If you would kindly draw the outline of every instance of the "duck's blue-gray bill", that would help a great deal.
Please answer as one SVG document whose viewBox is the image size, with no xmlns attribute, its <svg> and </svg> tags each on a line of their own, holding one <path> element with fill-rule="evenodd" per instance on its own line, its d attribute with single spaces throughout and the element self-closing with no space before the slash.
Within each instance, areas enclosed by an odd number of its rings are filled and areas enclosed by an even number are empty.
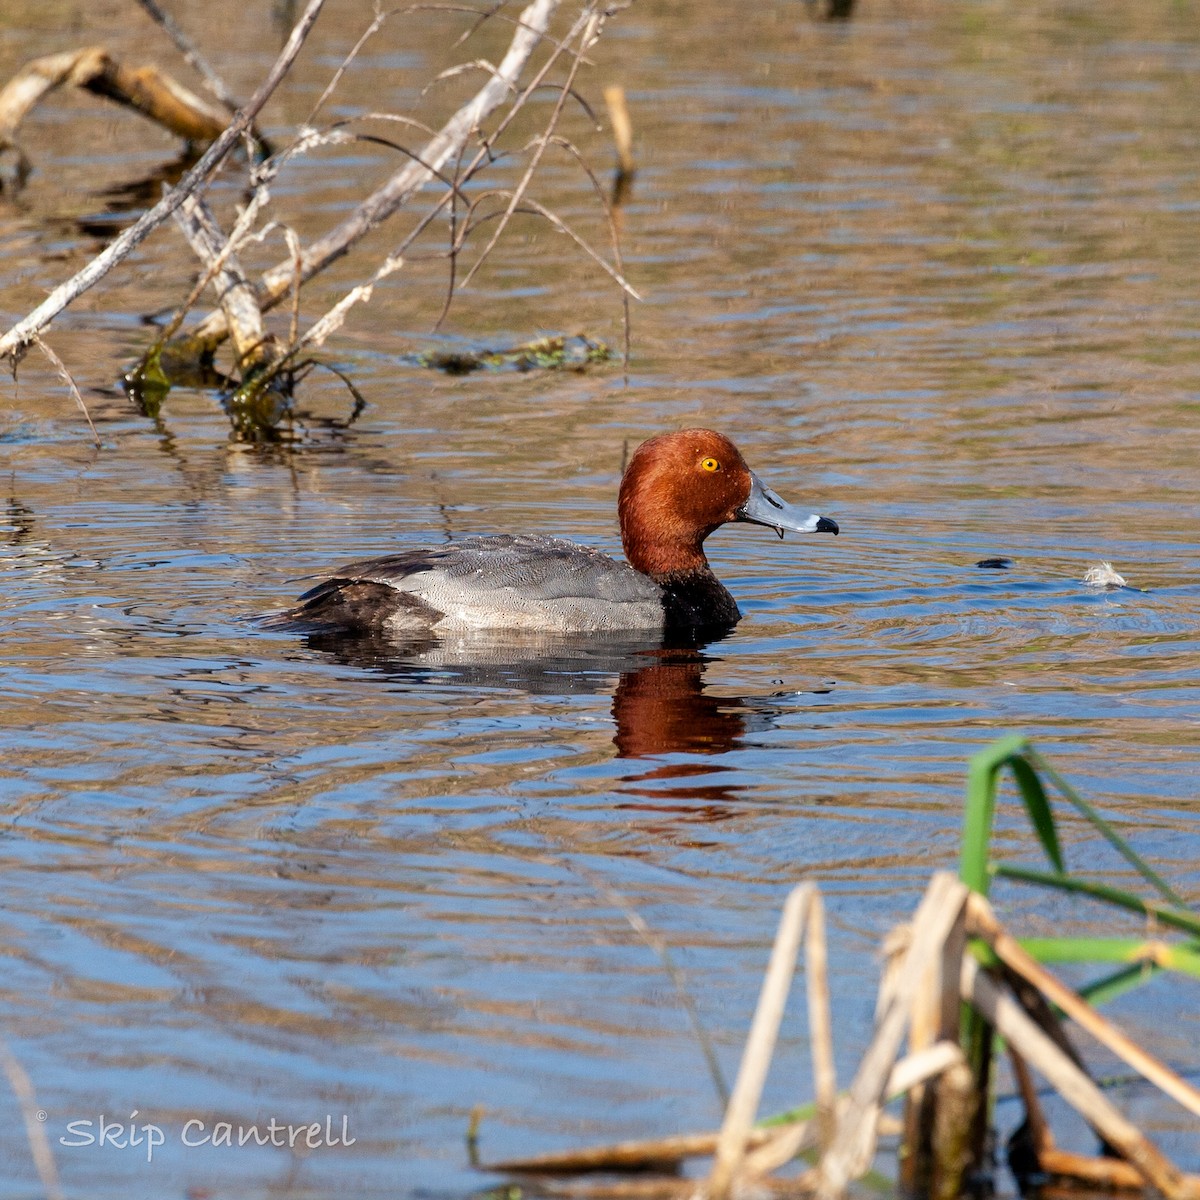
<svg viewBox="0 0 1200 1200">
<path fill-rule="evenodd" d="M 832 519 L 814 514 L 808 515 L 783 500 L 751 472 L 751 489 L 750 496 L 737 513 L 737 520 L 766 526 L 775 529 L 781 539 L 786 531 L 801 533 L 826 532 L 838 535 L 840 526 Z"/>
</svg>

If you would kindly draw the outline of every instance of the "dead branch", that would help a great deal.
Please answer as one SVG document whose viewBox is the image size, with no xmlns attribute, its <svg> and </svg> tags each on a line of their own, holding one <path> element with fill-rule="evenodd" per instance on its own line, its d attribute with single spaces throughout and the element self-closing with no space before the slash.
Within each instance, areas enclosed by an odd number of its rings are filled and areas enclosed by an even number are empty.
<svg viewBox="0 0 1200 1200">
<path fill-rule="evenodd" d="M 225 238 L 204 199 L 192 195 L 186 199 L 173 216 L 206 270 L 206 277 L 215 282 L 221 307 L 230 325 L 239 367 L 243 375 L 254 372 L 268 360 L 274 340 L 267 332 L 251 285 L 238 261 L 235 238 Z"/>
<path fill-rule="evenodd" d="M 248 103 L 179 183 L 166 194 L 163 199 L 116 239 L 70 280 L 56 288 L 44 302 L 0 338 L 0 358 L 8 358 L 15 367 L 37 334 L 72 301 L 89 289 L 134 250 L 151 232 L 168 219 L 220 164 L 250 127 L 258 113 L 289 70 L 304 43 L 324 4 L 324 0 L 310 0 L 267 77 Z"/>
<path fill-rule="evenodd" d="M 505 129 L 570 42 L 590 27 L 596 12 L 590 5 L 527 86 L 519 90 L 518 80 L 546 32 L 560 0 L 533 0 L 516 20 L 516 30 L 507 53 L 478 93 L 452 116 L 429 142 L 339 225 L 308 246 L 300 256 L 299 280 L 302 284 L 343 254 L 401 207 L 420 187 L 440 177 L 447 164 L 461 156 L 470 138 L 480 130 L 483 120 L 515 93 L 516 97 L 503 119 L 468 164 L 463 176 L 468 179 L 493 153 L 493 141 Z M 291 257 L 265 272 L 256 288 L 264 312 L 278 303 L 293 285 L 296 277 L 295 263 Z M 223 313 L 213 312 L 183 337 L 186 348 L 208 353 L 229 334 Z M 458 193 L 450 186 L 391 257 L 397 258 Z M 622 287 L 635 295 L 621 274 L 605 263 L 604 267 Z M 579 238 L 558 222 L 558 226 L 571 237 Z"/>
<path fill-rule="evenodd" d="M 76 383 L 62 360 L 42 338 L 36 336 L 33 341 L 50 362 L 69 391 L 83 415 L 92 435 L 94 445 L 97 449 L 101 449 L 101 442 L 89 412 Z"/>
<path fill-rule="evenodd" d="M 50 55 L 28 62 L 0 92 L 0 149 L 14 145 L 19 127 L 31 111 L 46 95 L 63 85 L 71 85 L 129 107 L 187 141 L 207 144 L 218 138 L 230 120 L 230 113 L 204 100 L 152 64 L 134 69 L 117 62 L 104 47 L 93 47 Z"/>
</svg>

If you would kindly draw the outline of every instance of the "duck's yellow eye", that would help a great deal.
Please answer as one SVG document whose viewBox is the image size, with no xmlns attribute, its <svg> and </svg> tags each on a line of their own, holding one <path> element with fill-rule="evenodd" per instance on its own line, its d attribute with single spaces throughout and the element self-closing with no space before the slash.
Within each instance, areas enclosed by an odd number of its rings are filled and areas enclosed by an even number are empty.
<svg viewBox="0 0 1200 1200">
<path fill-rule="evenodd" d="M 700 465 L 702 469 L 708 472 L 717 472 L 720 468 L 720 464 L 718 460 L 712 457 L 707 457 L 701 461 Z"/>
</svg>

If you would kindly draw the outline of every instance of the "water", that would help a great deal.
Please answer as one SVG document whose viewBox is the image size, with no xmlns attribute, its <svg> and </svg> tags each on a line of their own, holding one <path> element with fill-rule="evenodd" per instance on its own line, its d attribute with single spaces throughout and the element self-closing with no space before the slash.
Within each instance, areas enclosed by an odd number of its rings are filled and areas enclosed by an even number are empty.
<svg viewBox="0 0 1200 1200">
<path fill-rule="evenodd" d="M 0 410 L 7 504 L 0 526 L 5 651 L 0 691 L 3 1034 L 33 1080 L 68 1195 L 139 1197 L 186 1193 L 459 1197 L 491 1180 L 466 1164 L 467 1116 L 483 1104 L 482 1151 L 492 1159 L 593 1141 L 712 1127 L 720 1108 L 674 984 L 627 919 L 634 911 L 669 945 L 727 1074 L 733 1073 L 781 900 L 794 880 L 818 879 L 831 912 L 838 1066 L 846 1078 L 870 1028 L 877 935 L 912 910 L 931 869 L 955 863 L 966 757 L 999 734 L 1023 731 L 1183 889 L 1196 896 L 1200 347 L 1195 294 L 1200 28 L 1194 3 L 1083 7 L 1048 1 L 1014 11 L 1000 4 L 871 5 L 845 26 L 812 21 L 802 6 L 637 5 L 611 22 L 584 87 L 623 82 L 634 114 L 640 170 L 623 218 L 626 267 L 637 288 L 629 386 L 618 369 L 445 378 L 411 366 L 412 353 L 448 345 L 505 345 L 551 330 L 621 340 L 617 296 L 564 239 L 527 220 L 452 310 L 442 341 L 427 334 L 444 298 L 445 260 L 431 255 L 384 282 L 330 346 L 370 405 L 348 428 L 352 400 L 330 374 L 306 381 L 294 436 L 279 446 L 237 443 L 213 394 L 180 387 L 150 421 L 113 385 L 148 338 L 140 317 L 178 302 L 194 268 L 169 230 L 53 327 L 51 342 L 80 382 L 104 443 L 98 452 L 52 371 L 30 356 Z M 695 422 L 726 429 L 781 495 L 840 521 L 842 537 L 798 539 L 740 526 L 713 535 L 709 553 L 748 616 L 733 636 L 689 654 L 607 643 L 388 648 L 314 645 L 260 625 L 336 562 L 453 535 L 511 530 L 561 533 L 615 551 L 615 490 L 625 450 L 658 430 Z M 170 140 L 86 99 L 64 96 L 43 106 L 22 137 L 37 169 L 21 197 L 0 199 L 5 325 L 93 253 L 114 226 L 105 196 L 174 158 Z M 386 105 L 437 121 L 454 97 L 418 91 L 450 56 L 446 15 L 390 26 L 345 82 L 336 116 Z M 0 33 L 0 67 L 102 37 L 131 61 L 165 54 L 150 28 L 66 3 L 54 19 L 17 5 Z M 396 164 L 382 149 L 328 149 L 279 182 L 280 216 L 311 236 Z M 1181 1070 L 1196 1070 L 1196 989 L 1163 979 L 1113 1010 L 1128 1030 Z M 346 2 L 268 113 L 277 135 L 304 116 L 370 14 Z M 260 79 L 280 35 L 266 9 L 220 12 L 251 26 L 231 49 L 210 29 L 192 30 L 242 94 Z M 217 1125 L 325 1122 L 355 1141 L 295 1155 L 274 1146 L 184 1146 Z M 1006 887 L 997 896 L 1021 933 L 1099 929 L 1100 911 Z M 1115 1097 L 1187 1167 L 1200 1169 L 1194 1124 L 1136 1088 Z M 585 232 L 603 237 L 585 178 L 554 158 L 537 194 Z M 164 1130 L 162 1147 L 61 1146 L 69 1121 L 130 1121 Z M 5 1197 L 39 1194 L 15 1101 L 0 1097 Z M 806 1031 L 789 1017 L 766 1107 L 808 1097 Z M 310 319 L 366 273 L 362 259 L 339 264 L 305 295 Z M 1068 861 L 1127 878 L 1080 825 L 1066 824 Z M 1133 586 L 1100 594 L 1080 582 L 1097 561 L 1110 560 Z M 1013 813 L 1000 820 L 1004 852 L 1033 863 L 1036 851 Z M 570 130 L 604 169 L 609 148 L 580 116 Z M 500 29 L 472 53 L 502 53 Z"/>
</svg>

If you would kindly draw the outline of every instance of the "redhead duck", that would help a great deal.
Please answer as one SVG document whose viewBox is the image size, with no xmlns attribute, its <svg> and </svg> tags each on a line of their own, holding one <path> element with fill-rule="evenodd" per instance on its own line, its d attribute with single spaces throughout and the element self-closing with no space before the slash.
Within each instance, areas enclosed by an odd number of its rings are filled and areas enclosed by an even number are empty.
<svg viewBox="0 0 1200 1200">
<path fill-rule="evenodd" d="M 349 564 L 303 595 L 282 621 L 311 630 L 457 633 L 469 630 L 530 630 L 552 634 L 628 631 L 655 633 L 732 627 L 742 616 L 733 597 L 715 576 L 702 549 L 705 538 L 724 523 L 736 521 L 765 525 L 783 537 L 785 531 L 838 533 L 838 524 L 826 517 L 804 514 L 783 501 L 750 470 L 734 444 L 725 435 L 706 429 L 689 429 L 653 437 L 635 450 L 621 481 L 617 508 L 627 565 L 589 547 L 556 538 L 525 535 L 477 536 L 438 546 L 415 547 L 393 555 Z"/>
</svg>

